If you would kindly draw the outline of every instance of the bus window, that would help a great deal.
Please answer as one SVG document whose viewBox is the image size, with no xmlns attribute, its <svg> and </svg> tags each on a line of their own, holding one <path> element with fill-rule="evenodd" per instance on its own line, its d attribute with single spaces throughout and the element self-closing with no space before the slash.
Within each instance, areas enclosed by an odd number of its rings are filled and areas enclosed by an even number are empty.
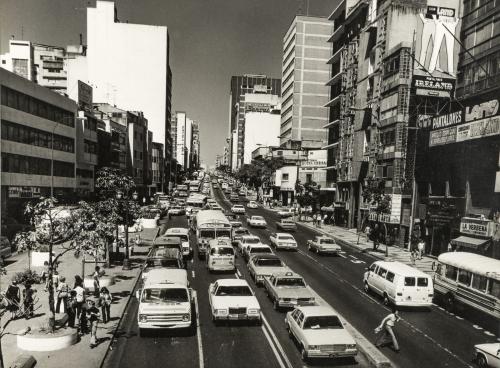
<svg viewBox="0 0 500 368">
<path fill-rule="evenodd" d="M 428 287 L 429 282 L 428 278 L 424 277 L 418 277 L 417 280 L 417 286 L 422 287 Z"/>
<path fill-rule="evenodd" d="M 486 292 L 487 280 L 488 280 L 487 277 L 478 275 L 477 274 L 473 274 L 472 282 L 471 287 L 482 292 Z"/>
<path fill-rule="evenodd" d="M 500 281 L 492 279 L 489 279 L 488 293 L 498 299 L 500 299 Z"/>
<path fill-rule="evenodd" d="M 469 286 L 471 282 L 472 274 L 473 273 L 463 270 L 459 270 L 458 281 L 459 282 L 464 285 Z"/>
<path fill-rule="evenodd" d="M 455 281 L 457 280 L 458 269 L 455 267 L 448 265 L 446 265 L 446 278 Z"/>
<path fill-rule="evenodd" d="M 413 277 L 405 277 L 404 282 L 404 286 L 415 286 L 415 278 Z"/>
</svg>

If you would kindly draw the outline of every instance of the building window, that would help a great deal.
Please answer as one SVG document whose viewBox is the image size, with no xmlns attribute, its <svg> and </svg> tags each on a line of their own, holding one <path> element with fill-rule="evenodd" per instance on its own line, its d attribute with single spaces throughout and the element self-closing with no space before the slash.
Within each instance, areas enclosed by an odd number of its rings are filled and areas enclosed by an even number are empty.
<svg viewBox="0 0 500 368">
<path fill-rule="evenodd" d="M 12 61 L 13 72 L 18 75 L 22 76 L 26 79 L 31 79 L 29 78 L 28 69 L 28 60 L 26 59 L 17 59 L 13 58 Z"/>
<path fill-rule="evenodd" d="M 2 89 L 2 93 L 1 104 L 14 109 L 23 111 L 30 114 L 43 118 L 54 121 L 58 123 L 72 127 L 74 127 L 74 113 L 71 112 L 37 99 L 33 97 L 3 86 Z"/>
<path fill-rule="evenodd" d="M 75 177 L 75 173 L 74 164 L 69 162 L 58 161 L 54 161 L 53 166 L 54 164 L 54 176 L 65 177 Z"/>
<path fill-rule="evenodd" d="M 2 120 L 1 135 L 2 139 L 46 148 L 51 148 L 52 144 L 52 138 L 54 141 L 54 150 L 64 151 L 65 152 L 74 153 L 74 139 L 72 138 L 56 134 L 52 134 L 49 132 L 14 123 L 8 121 Z"/>
<path fill-rule="evenodd" d="M 84 140 L 84 153 L 97 154 L 98 147 L 97 149 L 97 143 L 88 140 Z"/>
<path fill-rule="evenodd" d="M 284 181 L 288 181 L 289 179 L 289 174 L 287 173 L 283 173 L 282 176 L 282 180 Z"/>
</svg>

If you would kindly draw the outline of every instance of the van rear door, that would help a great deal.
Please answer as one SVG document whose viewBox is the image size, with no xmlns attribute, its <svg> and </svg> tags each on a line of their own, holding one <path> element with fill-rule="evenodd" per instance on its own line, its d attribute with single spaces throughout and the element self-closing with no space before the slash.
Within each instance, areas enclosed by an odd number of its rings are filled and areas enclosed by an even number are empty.
<svg viewBox="0 0 500 368">
<path fill-rule="evenodd" d="M 432 286 L 432 282 L 429 276 L 404 276 L 402 282 L 403 282 L 402 295 L 397 297 L 402 299 L 403 302 L 421 303 L 423 304 L 432 302 Z"/>
</svg>

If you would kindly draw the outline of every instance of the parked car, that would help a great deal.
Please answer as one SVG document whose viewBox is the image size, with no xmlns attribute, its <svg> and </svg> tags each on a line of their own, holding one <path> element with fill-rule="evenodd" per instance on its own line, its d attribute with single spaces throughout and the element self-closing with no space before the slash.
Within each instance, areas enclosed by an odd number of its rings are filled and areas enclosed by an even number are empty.
<svg viewBox="0 0 500 368">
<path fill-rule="evenodd" d="M 235 214 L 245 214 L 245 209 L 243 205 L 233 205 L 231 209 L 231 212 Z"/>
<path fill-rule="evenodd" d="M 254 209 L 258 208 L 258 205 L 256 201 L 250 201 L 247 203 L 247 207 L 250 208 Z"/>
<path fill-rule="evenodd" d="M 285 320 L 286 327 L 291 337 L 296 339 L 301 350 L 302 359 L 306 361 L 310 358 L 328 358 L 351 357 L 356 356 L 358 351 L 356 343 L 353 337 L 344 329 L 344 325 L 335 311 L 329 306 L 299 306 L 293 310 L 287 313 Z"/>
<path fill-rule="evenodd" d="M 326 236 L 317 236 L 313 239 L 307 241 L 308 250 L 313 251 L 319 254 L 333 254 L 338 255 L 341 251 L 341 247 L 336 243 L 334 239 Z"/>
<path fill-rule="evenodd" d="M 249 273 L 252 278 L 257 285 L 262 284 L 264 280 L 264 277 L 269 276 L 274 273 L 288 271 L 289 269 L 284 262 L 282 262 L 278 256 L 274 254 L 256 254 L 258 255 L 251 256 L 247 265 L 248 267 Z"/>
<path fill-rule="evenodd" d="M 297 226 L 295 222 L 292 220 L 288 218 L 282 218 L 281 220 L 275 223 L 277 228 L 277 229 L 285 231 L 295 231 L 297 230 Z"/>
<path fill-rule="evenodd" d="M 287 208 L 289 209 L 283 209 L 278 211 L 277 214 L 282 218 L 292 217 L 294 214 L 294 210 L 291 208 Z"/>
<path fill-rule="evenodd" d="M 269 276 L 264 278 L 263 284 L 269 297 L 273 303 L 274 309 L 285 308 L 292 308 L 298 306 L 311 305 L 315 305 L 315 298 L 310 287 L 306 284 L 304 280 L 300 275 L 295 273 L 290 270 L 285 272 L 276 272 Z"/>
<path fill-rule="evenodd" d="M 480 344 L 474 345 L 474 360 L 477 365 L 481 368 L 489 368 L 487 367 L 496 368 L 500 368 L 500 343 L 496 342 L 497 343 L 490 343 Z"/>
<path fill-rule="evenodd" d="M 247 224 L 252 227 L 260 227 L 265 228 L 267 227 L 267 223 L 264 218 L 265 217 L 260 216 L 256 216 L 254 215 L 247 219 Z"/>
<path fill-rule="evenodd" d="M 261 243 L 261 244 L 250 245 L 246 246 L 243 250 L 243 253 L 244 259 L 248 262 L 250 258 L 251 257 L 258 254 L 271 254 L 273 253 L 271 248 L 267 245 Z"/>
<path fill-rule="evenodd" d="M 212 319 L 215 323 L 220 320 L 252 320 L 257 322 L 261 322 L 261 309 L 259 303 L 252 290 L 245 279 L 220 279 L 209 285 L 209 302 L 211 310 Z"/>
<path fill-rule="evenodd" d="M 366 292 L 372 291 L 379 295 L 383 298 L 383 303 L 387 305 L 392 304 L 397 306 L 418 307 L 431 307 L 434 294 L 432 278 L 424 272 L 400 262 L 388 261 L 375 261 L 366 271 L 363 278 L 364 288 Z"/>
</svg>

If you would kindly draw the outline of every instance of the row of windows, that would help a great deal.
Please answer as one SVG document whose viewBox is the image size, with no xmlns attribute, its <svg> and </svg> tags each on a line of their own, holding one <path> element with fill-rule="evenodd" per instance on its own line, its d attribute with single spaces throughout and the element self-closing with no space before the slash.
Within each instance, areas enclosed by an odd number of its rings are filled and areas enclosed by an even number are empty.
<svg viewBox="0 0 500 368">
<path fill-rule="evenodd" d="M 91 179 L 94 177 L 93 172 L 92 170 L 81 169 L 77 168 L 76 171 L 76 176 L 82 178 L 86 178 Z"/>
<path fill-rule="evenodd" d="M 451 280 L 472 288 L 478 291 L 489 294 L 500 300 L 500 281 L 492 279 L 455 267 L 448 265 L 447 264 L 445 273 L 445 277 Z"/>
<path fill-rule="evenodd" d="M 84 128 L 89 130 L 92 131 L 97 131 L 97 120 L 93 118 L 89 117 L 86 117 L 88 118 L 84 120 Z"/>
<path fill-rule="evenodd" d="M 47 176 L 51 175 L 51 160 L 37 157 L 28 156 L 13 154 L 2 152 L 1 156 L 2 160 L 2 171 L 4 172 L 25 174 L 34 175 L 43 175 Z M 53 162 L 54 172 L 54 176 L 74 178 L 75 174 L 74 163 L 54 160 Z"/>
<path fill-rule="evenodd" d="M 133 155 L 134 159 L 143 160 L 143 153 L 142 151 L 138 151 L 134 150 L 134 154 Z"/>
<path fill-rule="evenodd" d="M 74 153 L 74 139 L 56 134 L 53 135 L 49 132 L 22 125 L 7 121 L 2 120 L 1 133 L 1 138 L 5 140 L 15 141 L 15 142 L 48 148 L 50 149 L 52 145 L 52 137 L 54 142 L 54 149 L 57 150 L 67 152 Z"/>
<path fill-rule="evenodd" d="M 60 123 L 74 128 L 74 122 L 75 118 L 74 113 L 63 109 L 25 94 L 6 87 L 2 86 L 1 91 L 1 104 L 36 116 Z"/>
<path fill-rule="evenodd" d="M 475 63 L 468 65 L 464 67 L 463 71 L 458 77 L 458 82 L 466 85 L 486 79 L 489 75 L 491 77 L 500 74 L 500 52 L 489 56 L 480 60 L 479 63 Z"/>
<path fill-rule="evenodd" d="M 88 140 L 84 140 L 84 151 L 85 153 L 96 154 L 98 153 L 98 147 L 97 143 Z"/>
</svg>

